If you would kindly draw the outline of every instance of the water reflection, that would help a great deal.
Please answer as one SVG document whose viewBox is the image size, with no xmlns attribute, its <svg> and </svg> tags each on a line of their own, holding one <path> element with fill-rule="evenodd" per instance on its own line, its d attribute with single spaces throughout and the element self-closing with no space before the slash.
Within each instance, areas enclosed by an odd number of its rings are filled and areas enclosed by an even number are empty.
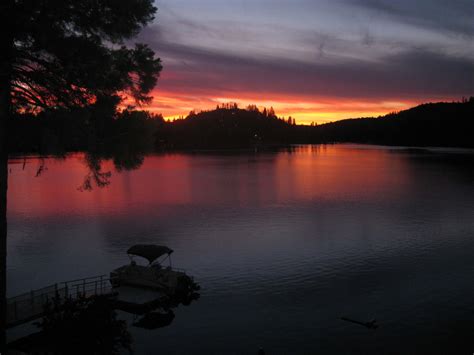
<svg viewBox="0 0 474 355">
<path fill-rule="evenodd" d="M 470 333 L 474 327 L 472 308 L 474 265 L 474 202 L 472 154 L 409 152 L 389 148 L 339 145 L 295 147 L 288 151 L 221 154 L 217 152 L 159 154 L 145 157 L 139 169 L 118 171 L 112 160 L 102 160 L 102 171 L 112 171 L 108 188 L 82 192 L 76 190 L 88 172 L 81 154 L 69 156 L 64 162 L 46 158 L 47 171 L 35 179 L 37 159 L 29 159 L 23 172 L 21 159 L 12 165 L 10 197 L 9 292 L 13 294 L 59 280 L 100 273 L 107 273 L 123 264 L 123 251 L 133 244 L 152 243 L 172 246 L 177 252 L 174 262 L 191 271 L 202 286 L 202 298 L 190 307 L 172 309 L 176 316 L 170 325 L 154 333 L 135 327 L 128 328 L 135 340 L 136 353 L 153 353 L 158 343 L 165 353 L 207 353 L 253 353 L 262 345 L 268 353 L 386 353 L 387 349 L 396 353 L 449 353 L 449 344 L 460 344 L 459 348 L 467 351 L 471 348 Z M 364 322 L 376 318 L 381 326 L 374 332 L 340 320 L 341 315 Z"/>
<path fill-rule="evenodd" d="M 338 199 L 364 200 L 389 198 L 406 192 L 410 187 L 410 170 L 405 159 L 395 156 L 384 150 L 375 150 L 368 153 L 356 148 L 336 149 L 310 146 L 306 147 L 295 147 L 283 151 L 258 154 L 236 154 L 230 157 L 219 153 L 195 154 L 166 154 L 136 158 L 143 159 L 143 169 L 129 170 L 129 165 L 118 164 L 118 159 L 107 159 L 99 156 L 78 154 L 71 155 L 65 160 L 48 159 L 46 164 L 35 158 L 30 159 L 23 173 L 13 159 L 11 163 L 12 185 L 10 194 L 16 196 L 9 206 L 14 216 L 17 206 L 25 206 L 26 199 L 38 203 L 29 207 L 30 215 L 54 215 L 77 212 L 91 214 L 112 212 L 140 202 L 144 209 L 153 209 L 173 205 L 210 205 L 223 204 L 236 206 L 278 204 L 291 200 Z M 45 178 L 25 194 L 24 184 L 30 183 L 32 171 L 38 171 L 38 165 L 47 167 Z M 106 191 L 97 191 L 93 194 L 78 194 L 71 187 L 81 186 L 83 191 L 97 187 L 109 186 Z M 59 194 L 64 197 L 53 201 L 50 197 Z"/>
</svg>

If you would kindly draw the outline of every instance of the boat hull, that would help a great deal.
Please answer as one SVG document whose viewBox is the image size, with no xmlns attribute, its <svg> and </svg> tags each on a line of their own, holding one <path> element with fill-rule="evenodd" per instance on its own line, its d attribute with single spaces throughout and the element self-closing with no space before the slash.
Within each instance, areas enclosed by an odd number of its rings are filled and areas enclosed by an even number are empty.
<svg viewBox="0 0 474 355">
<path fill-rule="evenodd" d="M 173 296 L 177 294 L 186 294 L 194 291 L 198 289 L 198 286 L 194 283 L 193 279 L 188 276 L 183 272 L 174 270 L 170 268 L 159 268 L 152 266 L 144 267 L 146 266 L 134 265 L 129 265 L 123 266 L 111 272 L 110 277 L 111 283 L 113 287 L 118 287 L 122 285 L 126 285 L 136 287 L 147 288 L 161 291 L 170 296 Z"/>
</svg>

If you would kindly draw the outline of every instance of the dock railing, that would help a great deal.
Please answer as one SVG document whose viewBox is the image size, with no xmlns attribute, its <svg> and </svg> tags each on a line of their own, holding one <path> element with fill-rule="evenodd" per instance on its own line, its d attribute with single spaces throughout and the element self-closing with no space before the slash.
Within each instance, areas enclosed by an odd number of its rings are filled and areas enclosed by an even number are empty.
<svg viewBox="0 0 474 355">
<path fill-rule="evenodd" d="M 6 321 L 7 327 L 9 327 L 24 323 L 37 318 L 43 315 L 45 305 L 56 297 L 63 301 L 68 298 L 74 299 L 78 299 L 82 297 L 88 298 L 93 296 L 110 294 L 112 290 L 109 279 L 105 274 L 97 276 L 58 283 L 39 289 L 33 290 L 7 299 L 7 304 Z"/>
<path fill-rule="evenodd" d="M 178 268 L 173 266 L 172 268 L 171 266 L 171 270 L 179 272 L 186 273 L 186 270 L 182 268 Z"/>
</svg>

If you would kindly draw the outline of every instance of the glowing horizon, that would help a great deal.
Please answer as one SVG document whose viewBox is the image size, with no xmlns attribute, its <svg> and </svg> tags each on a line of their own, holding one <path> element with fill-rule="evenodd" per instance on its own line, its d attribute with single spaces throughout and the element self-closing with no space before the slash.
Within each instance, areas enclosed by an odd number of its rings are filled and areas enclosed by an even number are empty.
<svg viewBox="0 0 474 355">
<path fill-rule="evenodd" d="M 429 98 L 421 101 L 411 100 L 389 101 L 347 100 L 324 98 L 315 100 L 292 98 L 287 99 L 277 97 L 272 100 L 264 100 L 257 98 L 252 98 L 252 94 L 244 98 L 232 97 L 182 97 L 158 90 L 154 90 L 153 94 L 154 98 L 151 104 L 142 108 L 158 114 L 162 114 L 165 119 L 170 120 L 186 117 L 192 111 L 198 112 L 212 110 L 218 105 L 231 102 L 237 103 L 239 108 L 245 109 L 248 105 L 255 105 L 260 109 L 273 107 L 278 117 L 286 118 L 291 117 L 295 119 L 297 124 L 322 124 L 344 119 L 367 117 L 376 117 L 407 109 L 423 103 L 439 101 L 457 101 L 461 98 Z"/>
<path fill-rule="evenodd" d="M 474 23 L 467 10 L 474 5 L 464 0 L 449 3 L 427 0 L 414 1 L 366 0 L 298 0 L 292 1 L 258 0 L 242 0 L 231 2 L 212 0 L 155 0 L 158 11 L 155 22 L 140 33 L 138 41 L 149 44 L 163 61 L 163 70 L 156 89 L 152 93 L 155 98 L 148 109 L 169 118 L 185 116 L 192 110 L 209 110 L 222 103 L 232 101 L 244 107 L 251 103 L 261 107 L 273 106 L 278 116 L 295 118 L 298 123 L 320 123 L 347 118 L 382 115 L 428 102 L 443 101 L 455 101 L 474 95 Z"/>
</svg>

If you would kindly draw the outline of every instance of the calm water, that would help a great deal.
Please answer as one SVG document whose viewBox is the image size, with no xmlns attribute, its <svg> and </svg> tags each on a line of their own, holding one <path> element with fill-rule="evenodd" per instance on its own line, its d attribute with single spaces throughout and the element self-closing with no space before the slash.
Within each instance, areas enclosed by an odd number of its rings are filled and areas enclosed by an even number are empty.
<svg viewBox="0 0 474 355">
<path fill-rule="evenodd" d="M 104 170 L 112 172 L 110 187 L 81 192 L 77 191 L 88 172 L 82 155 L 73 155 L 64 160 L 46 159 L 43 174 L 35 178 L 40 161 L 34 158 L 11 160 L 9 199 L 8 294 L 12 295 L 59 281 L 101 274 L 128 262 L 125 250 L 134 243 L 152 243 L 168 245 L 175 250 L 173 263 L 187 270 L 201 284 L 201 299 L 187 307 L 179 306 L 174 322 L 168 327 L 152 331 L 131 327 L 136 354 L 177 353 L 223 354 L 228 353 L 256 354 L 261 345 L 268 354 L 315 354 L 450 353 L 471 354 L 474 348 L 474 151 L 428 151 L 362 146 L 337 145 L 333 146 L 304 146 L 280 152 L 227 154 L 209 153 L 155 155 L 146 157 L 138 170 L 117 172 L 111 161 L 104 163 Z M 381 328 L 374 331 L 339 320 L 342 315 L 366 321 L 376 317 Z"/>
</svg>

